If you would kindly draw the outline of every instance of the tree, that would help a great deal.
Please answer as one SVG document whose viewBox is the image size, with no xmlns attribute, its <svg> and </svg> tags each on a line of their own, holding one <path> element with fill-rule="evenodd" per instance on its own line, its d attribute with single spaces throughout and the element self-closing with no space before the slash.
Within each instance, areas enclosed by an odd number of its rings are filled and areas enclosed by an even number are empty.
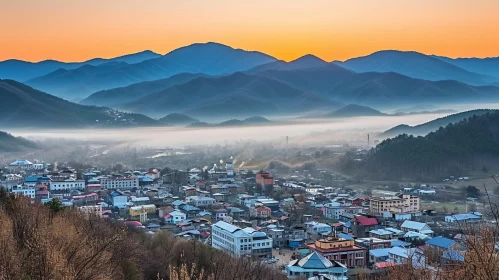
<svg viewBox="0 0 499 280">
<path fill-rule="evenodd" d="M 488 173 L 488 170 L 486 166 L 483 166 L 481 170 L 483 173 Z"/>
<path fill-rule="evenodd" d="M 478 198 L 480 195 L 480 190 L 474 186 L 469 185 L 469 186 L 464 189 L 464 190 L 466 197 L 471 197 Z"/>
<path fill-rule="evenodd" d="M 52 213 L 57 213 L 65 209 L 62 203 L 57 198 L 53 198 L 53 199 L 45 203 L 45 207 L 46 206 L 50 209 Z"/>
</svg>

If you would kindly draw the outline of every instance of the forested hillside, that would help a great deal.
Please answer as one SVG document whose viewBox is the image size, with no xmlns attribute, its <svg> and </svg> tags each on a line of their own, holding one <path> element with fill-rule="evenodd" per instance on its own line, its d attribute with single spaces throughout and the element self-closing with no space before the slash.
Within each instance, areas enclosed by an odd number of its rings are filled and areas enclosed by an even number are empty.
<svg viewBox="0 0 499 280">
<path fill-rule="evenodd" d="M 36 143 L 33 142 L 21 137 L 15 137 L 10 134 L 6 132 L 0 131 L 0 152 L 9 152 L 22 150 L 28 148 L 35 148 L 37 147 Z"/>
<path fill-rule="evenodd" d="M 400 179 L 417 180 L 440 179 L 451 175 L 460 176 L 474 170 L 487 170 L 486 163 L 496 161 L 499 155 L 499 111 L 479 116 L 473 116 L 456 124 L 450 124 L 446 127 L 431 133 L 424 137 L 415 137 L 404 134 L 384 141 L 371 150 L 363 161 L 355 161 L 347 155 L 347 159 L 343 162 L 342 167 L 344 171 L 375 179 Z"/>
</svg>

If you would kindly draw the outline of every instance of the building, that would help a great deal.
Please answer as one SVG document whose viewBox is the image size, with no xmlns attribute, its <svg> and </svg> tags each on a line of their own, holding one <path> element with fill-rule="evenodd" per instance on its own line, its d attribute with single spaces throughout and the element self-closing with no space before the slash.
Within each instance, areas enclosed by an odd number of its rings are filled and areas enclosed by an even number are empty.
<svg viewBox="0 0 499 280">
<path fill-rule="evenodd" d="M 159 179 L 160 177 L 160 172 L 156 169 L 154 169 L 150 171 L 145 173 L 144 176 L 145 176 L 153 180 Z"/>
<path fill-rule="evenodd" d="M 320 274 L 324 274 L 329 276 L 333 276 L 338 280 L 346 280 L 347 268 L 346 266 L 336 261 L 330 261 L 320 254 L 316 252 L 312 252 L 312 253 L 303 258 L 299 260 L 291 260 L 289 264 L 286 267 L 286 272 L 287 276 L 291 278 L 300 276 L 311 277 L 316 276 Z"/>
<path fill-rule="evenodd" d="M 111 191 L 113 192 L 108 192 L 106 199 L 107 203 L 115 207 L 123 208 L 127 205 L 128 201 L 128 196 L 124 195 L 120 192 L 116 191 Z"/>
<path fill-rule="evenodd" d="M 324 209 L 323 214 L 326 218 L 337 220 L 339 220 L 341 215 L 344 213 L 357 214 L 358 214 L 362 213 L 363 209 L 363 207 L 357 206 L 353 206 L 339 203 L 335 202 L 337 203 L 329 203 L 324 205 Z"/>
<path fill-rule="evenodd" d="M 369 258 L 368 262 L 371 264 L 388 261 L 389 257 L 389 253 L 391 249 L 392 248 L 383 248 L 379 249 L 369 250 Z"/>
<path fill-rule="evenodd" d="M 180 223 L 186 219 L 186 214 L 182 212 L 178 211 L 172 211 L 164 216 L 165 223 L 175 224 L 179 224 Z"/>
<path fill-rule="evenodd" d="M 369 237 L 370 235 L 370 231 L 374 230 L 378 226 L 378 222 L 376 218 L 372 217 L 361 216 L 357 215 L 351 221 L 350 227 L 346 227 L 348 228 L 348 232 L 346 233 L 350 233 L 354 235 L 359 238 Z"/>
<path fill-rule="evenodd" d="M 36 195 L 36 189 L 33 187 L 15 186 L 10 190 L 10 192 L 16 195 L 21 195 L 30 198 L 34 199 Z"/>
<path fill-rule="evenodd" d="M 210 197 L 202 196 L 189 196 L 185 199 L 188 204 L 189 204 L 196 207 L 209 207 L 213 205 L 216 201 L 216 199 Z"/>
<path fill-rule="evenodd" d="M 77 208 L 78 210 L 79 211 L 83 213 L 86 217 L 93 216 L 102 217 L 102 206 L 100 205 L 90 205 L 88 206 L 82 206 Z"/>
<path fill-rule="evenodd" d="M 101 178 L 100 180 L 101 188 L 104 189 L 110 189 L 129 190 L 140 187 L 139 186 L 139 178 L 137 177 L 130 177 L 126 178 Z"/>
<path fill-rule="evenodd" d="M 49 187 L 50 191 L 65 191 L 80 190 L 84 190 L 85 188 L 85 181 L 83 180 L 76 180 L 71 178 L 69 179 L 51 180 L 50 183 Z"/>
<path fill-rule="evenodd" d="M 348 267 L 357 267 L 366 265 L 366 255 L 367 251 L 365 248 L 355 245 L 354 240 L 347 240 L 342 238 L 330 236 L 324 239 L 317 240 L 314 244 L 309 244 L 308 247 L 313 250 L 321 254 L 329 260 L 332 261 L 337 261 L 344 265 Z"/>
<path fill-rule="evenodd" d="M 376 230 L 371 230 L 369 233 L 371 238 L 372 237 L 387 240 L 391 240 L 394 236 L 394 232 L 384 229 L 374 229 Z"/>
<path fill-rule="evenodd" d="M 482 220 L 482 214 L 478 212 L 472 212 L 474 213 L 461 214 L 457 214 L 449 216 L 445 216 L 445 221 L 451 223 L 463 223 L 474 222 L 478 222 Z"/>
<path fill-rule="evenodd" d="M 303 243 L 308 237 L 306 230 L 302 227 L 283 227 L 269 226 L 264 229 L 268 235 L 273 241 L 273 247 L 278 248 L 283 248 L 287 247 L 296 248 L 300 247 Z"/>
<path fill-rule="evenodd" d="M 140 216 L 140 215 L 145 213 L 148 214 L 152 214 L 156 212 L 156 206 L 153 204 L 146 204 L 148 205 L 144 205 L 131 207 L 130 206 L 129 213 L 131 217 L 135 217 Z"/>
<path fill-rule="evenodd" d="M 429 247 L 430 248 L 435 249 L 441 251 L 449 250 L 453 250 L 457 249 L 457 244 L 454 240 L 450 239 L 440 236 L 438 236 L 426 241 L 426 243 Z"/>
<path fill-rule="evenodd" d="M 220 220 L 224 220 L 224 218 L 228 216 L 228 211 L 225 209 L 219 209 L 215 211 L 215 217 L 217 221 Z"/>
<path fill-rule="evenodd" d="M 265 233 L 257 231 L 251 228 L 245 228 L 244 230 L 234 225 L 221 221 L 220 221 L 212 225 L 212 247 L 222 250 L 234 255 L 239 256 L 251 255 L 262 258 L 270 258 L 272 255 L 272 239 L 268 237 Z"/>
<path fill-rule="evenodd" d="M 271 217 L 271 210 L 269 207 L 258 205 L 260 206 L 255 206 L 250 208 L 249 211 L 250 217 L 254 218 L 258 218 L 265 219 Z"/>
<path fill-rule="evenodd" d="M 256 173 L 256 177 L 255 181 L 257 185 L 264 186 L 272 186 L 274 185 L 274 181 L 273 177 L 271 177 L 269 172 L 261 171 L 260 171 Z"/>
<path fill-rule="evenodd" d="M 426 223 L 422 223 L 413 221 L 407 221 L 407 220 L 403 222 L 401 226 L 401 230 L 407 233 L 408 232 L 414 232 L 425 235 L 429 236 L 433 236 L 433 232 L 431 229 Z"/>
<path fill-rule="evenodd" d="M 278 211 L 280 206 L 279 202 L 273 199 L 270 199 L 266 198 L 264 199 L 257 199 L 256 198 L 254 206 L 259 204 L 265 206 L 269 208 L 273 211 Z"/>
<path fill-rule="evenodd" d="M 377 238 L 358 238 L 354 240 L 356 245 L 367 249 L 370 250 L 388 248 L 392 247 L 391 246 L 391 240 L 385 240 Z"/>
<path fill-rule="evenodd" d="M 307 233 L 312 234 L 327 235 L 332 233 L 332 228 L 330 225 L 322 223 L 314 222 L 316 221 L 313 221 L 305 223 L 307 231 Z"/>
<path fill-rule="evenodd" d="M 17 160 L 9 164 L 9 167 L 12 168 L 29 169 L 33 166 L 33 163 L 27 160 Z"/>
<path fill-rule="evenodd" d="M 387 197 L 375 197 L 371 198 L 370 203 L 370 212 L 374 214 L 382 214 L 383 212 L 398 213 L 412 213 L 420 211 L 420 200 L 418 196 L 407 194 L 401 194 L 397 196 Z"/>
</svg>

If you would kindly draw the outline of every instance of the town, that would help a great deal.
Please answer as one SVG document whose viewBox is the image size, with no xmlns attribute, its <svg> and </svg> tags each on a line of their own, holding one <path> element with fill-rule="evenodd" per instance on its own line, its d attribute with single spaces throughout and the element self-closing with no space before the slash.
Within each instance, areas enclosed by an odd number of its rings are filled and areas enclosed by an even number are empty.
<svg viewBox="0 0 499 280">
<path fill-rule="evenodd" d="M 446 197 L 445 188 L 423 184 L 381 186 L 372 189 L 355 187 L 347 178 L 321 169 L 296 171 L 291 174 L 279 175 L 267 171 L 237 168 L 233 163 L 233 157 L 186 170 L 152 167 L 146 170 L 126 170 L 119 168 L 105 171 L 95 168 L 76 169 L 61 163 L 46 163 L 21 159 L 10 163 L 2 169 L 0 185 L 12 194 L 24 196 L 43 204 L 56 201 L 63 206 L 76 209 L 85 215 L 92 215 L 126 224 L 130 229 L 152 235 L 160 231 L 167 231 L 179 238 L 200 242 L 239 257 L 247 257 L 278 268 L 290 278 L 303 277 L 317 279 L 350 279 L 356 275 L 381 273 L 385 269 L 410 262 L 414 265 L 427 264 L 424 252 L 429 248 L 438 253 L 438 265 L 448 265 L 463 262 L 466 249 L 464 225 L 493 223 L 483 216 L 476 202 L 478 189 L 471 191 L 464 203 L 466 207 L 430 207 L 439 205 L 435 198 L 440 191 Z M 444 183 L 469 180 L 468 177 L 445 179 Z"/>
</svg>

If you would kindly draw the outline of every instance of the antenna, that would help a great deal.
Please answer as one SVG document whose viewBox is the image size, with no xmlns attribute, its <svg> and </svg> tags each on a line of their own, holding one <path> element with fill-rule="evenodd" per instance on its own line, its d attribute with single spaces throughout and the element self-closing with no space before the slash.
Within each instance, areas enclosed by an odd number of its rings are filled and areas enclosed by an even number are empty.
<svg viewBox="0 0 499 280">
<path fill-rule="evenodd" d="M 368 144 L 369 147 L 370 145 L 370 136 L 371 135 L 367 134 Z"/>
</svg>

